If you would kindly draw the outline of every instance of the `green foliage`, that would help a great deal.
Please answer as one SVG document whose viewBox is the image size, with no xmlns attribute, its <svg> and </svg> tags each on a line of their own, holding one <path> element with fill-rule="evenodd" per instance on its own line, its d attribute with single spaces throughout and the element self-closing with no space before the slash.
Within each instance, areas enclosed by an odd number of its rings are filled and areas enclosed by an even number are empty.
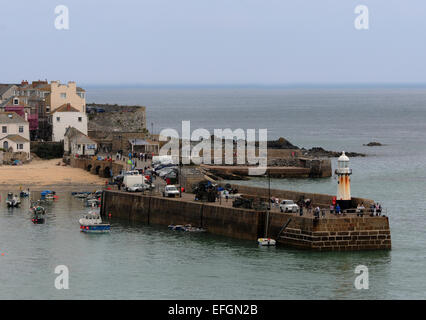
<svg viewBox="0 0 426 320">
<path fill-rule="evenodd" d="M 43 142 L 45 143 L 41 143 L 31 144 L 31 152 L 33 152 L 39 157 L 43 159 L 49 159 L 62 158 L 64 153 L 64 148 L 63 143 L 59 142 L 58 143 L 52 142 Z"/>
</svg>

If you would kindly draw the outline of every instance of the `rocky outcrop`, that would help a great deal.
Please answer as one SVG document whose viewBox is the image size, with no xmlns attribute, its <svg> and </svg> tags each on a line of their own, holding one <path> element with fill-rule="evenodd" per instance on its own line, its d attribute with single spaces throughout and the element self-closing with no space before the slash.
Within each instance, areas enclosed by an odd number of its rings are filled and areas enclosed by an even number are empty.
<svg viewBox="0 0 426 320">
<path fill-rule="evenodd" d="M 363 144 L 363 146 L 367 146 L 371 147 L 376 146 L 382 146 L 384 145 L 379 142 L 370 142 L 367 144 Z"/>
<path fill-rule="evenodd" d="M 301 149 L 304 156 L 313 157 L 330 157 L 328 158 L 334 157 L 338 157 L 343 153 L 341 152 L 333 151 L 329 151 L 324 149 L 320 147 L 313 147 L 315 148 L 307 149 Z M 349 157 L 365 157 L 366 155 L 362 153 L 350 152 L 345 152 L 345 154 Z"/>
</svg>

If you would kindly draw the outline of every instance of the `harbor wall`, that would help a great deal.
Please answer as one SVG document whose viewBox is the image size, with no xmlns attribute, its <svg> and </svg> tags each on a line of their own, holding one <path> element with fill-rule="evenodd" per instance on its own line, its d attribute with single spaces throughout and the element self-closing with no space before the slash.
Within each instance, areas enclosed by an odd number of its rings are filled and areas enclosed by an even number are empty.
<svg viewBox="0 0 426 320">
<path fill-rule="evenodd" d="M 226 207 L 208 203 L 183 201 L 177 199 L 137 194 L 132 194 L 116 191 L 104 191 L 101 213 L 104 217 L 109 217 L 123 219 L 130 221 L 136 221 L 148 224 L 161 225 L 167 226 L 171 224 L 189 224 L 207 229 L 211 233 L 241 239 L 254 240 L 263 235 L 263 229 L 261 235 L 258 230 L 259 222 L 264 220 L 260 217 L 263 213 L 252 210 Z"/>
<path fill-rule="evenodd" d="M 383 216 L 377 217 L 348 215 L 330 218 L 323 218 L 316 220 L 311 217 L 288 213 L 271 212 L 259 211 L 222 206 L 216 203 L 193 202 L 180 199 L 166 198 L 155 196 L 128 193 L 117 191 L 103 191 L 101 212 L 102 216 L 150 224 L 166 226 L 170 224 L 190 224 L 194 226 L 205 228 L 210 233 L 239 239 L 252 240 L 265 236 L 266 226 L 268 224 L 267 236 L 276 239 L 279 245 L 320 251 L 373 250 L 384 250 L 391 249 L 391 238 L 388 217 Z M 287 224 L 286 229 L 282 229 Z"/>
<path fill-rule="evenodd" d="M 317 220 L 307 217 L 302 217 L 286 213 L 270 213 L 269 222 L 268 235 L 273 238 L 276 238 L 277 242 L 283 245 L 305 249 L 311 249 L 319 251 L 348 251 L 371 250 L 387 250 L 391 249 L 391 237 L 388 217 L 381 216 L 373 217 L 368 216 L 358 217 L 354 215 L 350 216 L 334 218 L 321 218 Z M 289 222 L 284 231 L 280 233 L 281 228 Z"/>
</svg>

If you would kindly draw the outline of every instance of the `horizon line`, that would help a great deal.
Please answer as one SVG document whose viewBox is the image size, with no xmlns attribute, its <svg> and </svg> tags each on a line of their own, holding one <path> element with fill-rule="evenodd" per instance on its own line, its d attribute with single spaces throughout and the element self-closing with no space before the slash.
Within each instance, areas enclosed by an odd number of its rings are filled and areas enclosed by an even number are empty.
<svg viewBox="0 0 426 320">
<path fill-rule="evenodd" d="M 367 83 L 355 82 L 353 83 L 349 82 L 345 83 L 304 83 L 282 84 L 278 83 L 274 84 L 250 83 L 201 83 L 197 84 L 193 83 L 166 83 L 162 84 L 160 83 L 104 83 L 106 84 L 98 83 L 87 83 L 81 82 L 79 85 L 90 88 L 109 88 L 113 87 L 118 88 L 266 88 L 264 89 L 273 88 L 290 88 L 288 89 L 298 88 L 302 89 L 307 88 L 355 88 L 353 89 L 362 88 L 426 88 L 426 82 L 400 82 L 402 83 L 392 82 L 387 83 L 385 82 Z"/>
</svg>

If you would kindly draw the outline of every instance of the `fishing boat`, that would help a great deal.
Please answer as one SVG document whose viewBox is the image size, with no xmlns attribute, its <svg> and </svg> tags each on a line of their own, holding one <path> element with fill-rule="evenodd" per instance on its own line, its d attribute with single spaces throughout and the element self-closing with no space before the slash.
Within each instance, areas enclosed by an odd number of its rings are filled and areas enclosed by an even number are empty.
<svg viewBox="0 0 426 320">
<path fill-rule="evenodd" d="M 6 203 L 8 208 L 19 207 L 21 203 L 21 202 L 17 195 L 13 195 L 13 193 L 9 192 L 7 196 L 7 198 Z"/>
<path fill-rule="evenodd" d="M 102 233 L 109 232 L 110 230 L 110 224 L 108 223 L 103 223 L 99 213 L 92 211 L 79 220 L 80 225 L 80 229 L 82 232 L 89 233 Z"/>
<path fill-rule="evenodd" d="M 35 224 L 41 224 L 45 222 L 45 215 L 46 211 L 44 207 L 40 206 L 39 202 L 38 201 L 34 203 L 30 209 L 30 213 L 32 213 L 32 222 Z"/>
<path fill-rule="evenodd" d="M 258 244 L 261 246 L 275 246 L 276 244 L 276 240 L 269 238 L 259 238 L 258 240 Z"/>
</svg>

